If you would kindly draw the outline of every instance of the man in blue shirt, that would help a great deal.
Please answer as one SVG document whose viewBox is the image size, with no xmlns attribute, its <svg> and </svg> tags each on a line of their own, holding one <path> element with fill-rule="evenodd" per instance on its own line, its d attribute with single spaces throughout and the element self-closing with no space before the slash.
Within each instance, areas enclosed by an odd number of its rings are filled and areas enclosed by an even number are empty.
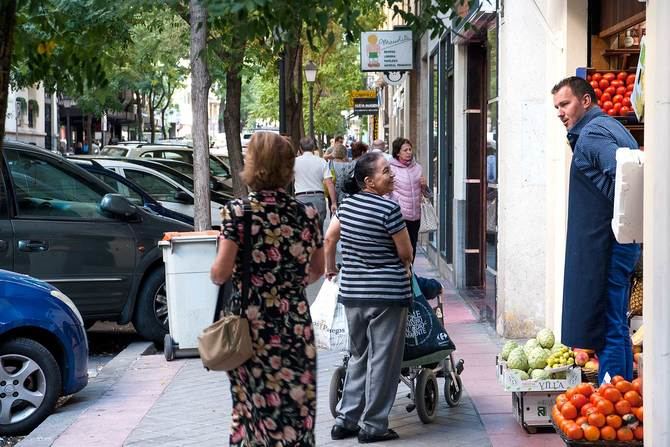
<svg viewBox="0 0 670 447">
<path fill-rule="evenodd" d="M 630 278 L 640 254 L 639 244 L 619 244 L 615 239 L 611 228 L 616 167 L 616 150 L 620 147 L 638 148 L 637 142 L 621 123 L 604 113 L 596 104 L 596 95 L 591 85 L 582 78 L 569 77 L 556 84 L 551 91 L 558 116 L 567 129 L 567 137 L 573 151 L 570 178 L 562 322 L 562 342 L 569 346 L 595 350 L 600 362 L 599 383 L 603 383 L 606 373 L 610 376 L 620 375 L 628 380 L 632 379 L 632 350 L 626 314 L 628 305 Z"/>
</svg>

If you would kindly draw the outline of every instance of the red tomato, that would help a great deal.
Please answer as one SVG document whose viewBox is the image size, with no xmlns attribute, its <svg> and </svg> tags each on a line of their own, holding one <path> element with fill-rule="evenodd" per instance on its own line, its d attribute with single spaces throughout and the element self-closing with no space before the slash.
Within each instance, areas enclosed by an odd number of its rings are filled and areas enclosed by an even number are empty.
<svg viewBox="0 0 670 447">
<path fill-rule="evenodd" d="M 592 80 L 598 82 L 602 79 L 602 74 L 597 72 L 592 75 Z"/>
<path fill-rule="evenodd" d="M 617 88 L 623 85 L 623 82 L 619 80 L 615 79 L 610 82 L 610 86 Z"/>
<path fill-rule="evenodd" d="M 606 111 L 608 115 L 612 116 L 616 116 L 616 113 L 615 109 L 611 108 Z"/>
<path fill-rule="evenodd" d="M 619 113 L 623 116 L 624 116 L 631 112 L 631 108 L 629 106 L 623 105 L 620 109 Z"/>
<path fill-rule="evenodd" d="M 625 81 L 627 79 L 628 73 L 622 71 L 617 74 L 617 79 L 621 81 Z"/>
<path fill-rule="evenodd" d="M 613 100 L 612 99 L 612 97 L 610 93 L 604 92 L 600 98 L 602 102 L 609 101 Z"/>
<path fill-rule="evenodd" d="M 613 102 L 611 101 L 603 101 L 603 109 L 606 111 L 611 110 L 613 106 Z"/>
<path fill-rule="evenodd" d="M 590 81 L 590 84 L 594 89 L 599 88 L 599 82 L 595 81 Z"/>
<path fill-rule="evenodd" d="M 587 80 L 589 83 L 592 79 L 592 76 L 591 75 L 587 75 L 586 81 Z"/>
<path fill-rule="evenodd" d="M 623 100 L 623 96 L 619 94 L 616 94 L 612 99 L 613 102 L 615 103 L 619 103 Z"/>
<path fill-rule="evenodd" d="M 603 93 L 601 89 L 597 88 L 594 88 L 594 92 L 595 92 L 597 98 L 600 98 Z"/>
<path fill-rule="evenodd" d="M 616 94 L 619 95 L 624 95 L 626 91 L 626 87 L 622 86 L 620 86 L 616 88 Z"/>
<path fill-rule="evenodd" d="M 611 95 L 615 95 L 616 93 L 616 88 L 614 87 L 607 87 L 604 91 L 605 93 L 609 93 Z"/>
<path fill-rule="evenodd" d="M 597 104 L 601 109 L 602 107 L 602 101 L 598 100 L 597 103 Z"/>
<path fill-rule="evenodd" d="M 633 74 L 629 74 L 626 79 L 626 83 L 627 85 L 631 85 L 635 83 L 636 76 Z"/>
<path fill-rule="evenodd" d="M 631 105 L 630 97 L 628 96 L 624 96 L 624 97 L 621 103 L 622 103 L 622 106 L 625 106 L 630 107 Z"/>
<path fill-rule="evenodd" d="M 627 91 L 624 95 L 624 97 L 626 97 L 630 98 L 632 94 L 632 91 Z"/>
<path fill-rule="evenodd" d="M 634 84 L 630 84 L 626 86 L 626 90 L 629 92 L 631 92 L 634 88 Z"/>
<path fill-rule="evenodd" d="M 617 103 L 619 102 L 615 103 L 614 104 L 612 109 L 615 110 L 616 114 L 619 114 L 619 112 L 622 107 L 621 103 Z"/>
<path fill-rule="evenodd" d="M 610 81 L 611 81 L 616 78 L 615 74 L 611 72 L 610 72 L 603 74 L 603 79 Z"/>
<path fill-rule="evenodd" d="M 610 83 L 609 81 L 605 79 L 601 79 L 599 82 L 599 86 L 601 89 L 605 89 L 609 87 Z"/>
</svg>

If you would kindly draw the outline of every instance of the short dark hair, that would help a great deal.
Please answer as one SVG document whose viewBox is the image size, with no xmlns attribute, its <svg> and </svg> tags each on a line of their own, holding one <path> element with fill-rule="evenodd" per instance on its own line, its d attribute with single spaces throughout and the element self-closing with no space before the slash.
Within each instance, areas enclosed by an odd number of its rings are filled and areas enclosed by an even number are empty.
<svg viewBox="0 0 670 447">
<path fill-rule="evenodd" d="M 399 155 L 399 153 L 403 145 L 407 143 L 411 146 L 413 146 L 410 140 L 406 138 L 402 137 L 397 137 L 392 143 L 392 154 L 393 158 L 397 159 Z"/>
<path fill-rule="evenodd" d="M 380 152 L 366 152 L 361 157 L 356 160 L 352 176 L 346 181 L 343 190 L 348 194 L 355 194 L 361 191 L 365 186 L 365 178 L 374 175 L 378 159 L 384 155 Z"/>
<path fill-rule="evenodd" d="M 344 137 L 342 135 L 338 135 L 334 137 L 334 141 L 335 143 L 339 142 L 343 142 L 344 141 Z"/>
<path fill-rule="evenodd" d="M 352 157 L 354 160 L 358 158 L 368 151 L 368 146 L 364 143 L 358 141 L 354 143 L 351 145 Z"/>
<path fill-rule="evenodd" d="M 579 98 L 581 98 L 585 95 L 589 95 L 593 104 L 597 104 L 597 98 L 593 87 L 583 78 L 575 76 L 571 76 L 563 79 L 554 86 L 551 91 L 552 95 L 556 94 L 559 90 L 566 86 L 570 88 L 573 94 Z"/>
<path fill-rule="evenodd" d="M 313 139 L 311 137 L 307 136 L 300 139 L 299 144 L 302 151 L 306 151 L 311 152 L 315 149 L 315 143 Z"/>
</svg>

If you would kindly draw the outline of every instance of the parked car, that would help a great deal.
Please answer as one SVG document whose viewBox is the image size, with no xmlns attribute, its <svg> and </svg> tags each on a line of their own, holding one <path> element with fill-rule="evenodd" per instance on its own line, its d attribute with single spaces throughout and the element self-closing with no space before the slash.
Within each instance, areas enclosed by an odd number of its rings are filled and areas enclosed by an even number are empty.
<svg viewBox="0 0 670 447">
<path fill-rule="evenodd" d="M 180 183 L 150 167 L 136 164 L 124 160 L 105 158 L 97 158 L 97 162 L 104 167 L 111 170 L 128 179 L 139 186 L 167 208 L 194 217 L 194 204 L 195 198 L 192 181 L 187 178 L 190 184 Z M 213 227 L 220 227 L 222 221 L 219 209 L 230 200 L 212 192 L 210 197 L 211 221 Z"/>
<path fill-rule="evenodd" d="M 119 193 L 125 196 L 132 203 L 143 207 L 144 209 L 165 217 L 174 219 L 190 225 L 194 224 L 193 217 L 169 209 L 165 207 L 140 187 L 124 177 L 111 170 L 104 167 L 92 159 L 86 159 L 74 157 L 69 157 L 68 159 L 95 176 L 110 186 Z"/>
<path fill-rule="evenodd" d="M 88 377 L 87 372 L 88 348 L 83 319 L 75 305 L 65 294 L 46 282 L 27 276 L 0 269 L 0 435 L 19 435 L 28 433 L 52 413 L 60 396 L 77 393 L 87 385 Z"/>
<path fill-rule="evenodd" d="M 156 245 L 166 231 L 192 231 L 192 226 L 148 212 L 134 205 L 108 185 L 63 157 L 31 145 L 5 141 L 3 147 L 6 174 L 0 182 L 0 268 L 26 274 L 44 280 L 57 287 L 75 303 L 87 325 L 99 320 L 111 320 L 124 324 L 132 321 L 136 329 L 144 338 L 161 343 L 167 331 L 167 309 L 165 293 L 165 277 L 162 253 Z"/>
<path fill-rule="evenodd" d="M 134 147 L 120 146 L 107 146 L 101 151 L 100 155 L 108 157 L 147 158 L 159 158 L 176 160 L 188 163 L 193 165 L 193 148 L 185 145 L 140 144 Z M 220 180 L 224 182 L 230 178 L 231 174 L 229 166 L 222 160 L 214 155 L 209 154 L 210 170 L 212 174 Z"/>
</svg>

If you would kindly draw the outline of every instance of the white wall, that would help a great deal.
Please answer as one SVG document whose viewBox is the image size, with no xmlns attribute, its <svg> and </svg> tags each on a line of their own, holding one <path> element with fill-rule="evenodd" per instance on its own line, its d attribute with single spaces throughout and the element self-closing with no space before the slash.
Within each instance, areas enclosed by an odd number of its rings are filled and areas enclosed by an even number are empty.
<svg viewBox="0 0 670 447">
<path fill-rule="evenodd" d="M 501 335 L 512 338 L 532 336 L 538 328 L 546 325 L 560 331 L 560 308 L 562 297 L 563 256 L 565 240 L 567 169 L 570 155 L 565 142 L 565 130 L 555 115 L 550 89 L 558 80 L 574 73 L 576 66 L 585 66 L 587 45 L 586 0 L 570 0 L 563 2 L 519 0 L 505 3 L 504 16 L 500 22 L 499 69 L 499 217 L 497 330 Z"/>
<path fill-rule="evenodd" d="M 8 94 L 7 112 L 5 118 L 5 134 L 7 139 L 17 140 L 28 143 L 34 143 L 39 146 L 43 147 L 45 143 L 44 139 L 45 135 L 45 112 L 44 89 L 41 84 L 14 92 L 10 87 Z M 34 127 L 30 128 L 28 125 L 28 118 L 26 112 L 18 123 L 18 134 L 17 131 L 16 108 L 16 97 L 24 98 L 26 102 L 33 100 L 37 101 L 39 109 L 37 115 L 34 119 Z"/>
</svg>

